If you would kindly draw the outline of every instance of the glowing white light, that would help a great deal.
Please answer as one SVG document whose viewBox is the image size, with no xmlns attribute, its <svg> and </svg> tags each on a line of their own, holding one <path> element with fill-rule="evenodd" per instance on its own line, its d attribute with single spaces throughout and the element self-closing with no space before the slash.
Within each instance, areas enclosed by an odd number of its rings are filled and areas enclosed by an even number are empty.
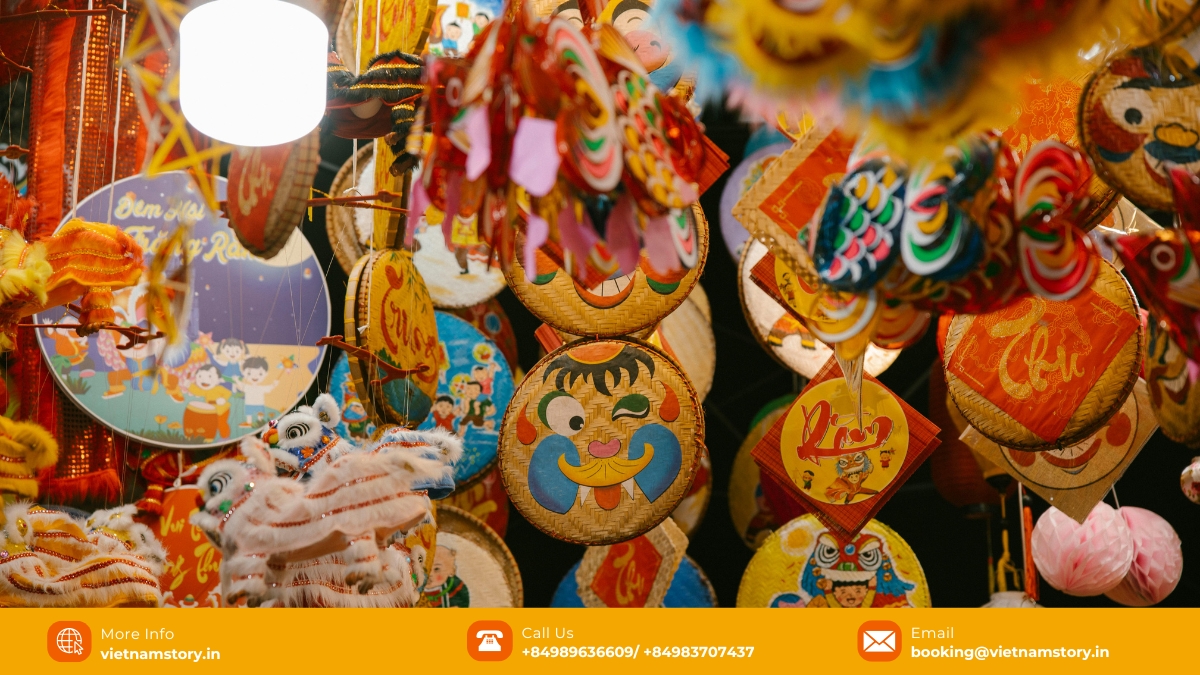
<svg viewBox="0 0 1200 675">
<path fill-rule="evenodd" d="M 179 29 L 180 69 L 180 105 L 185 118 L 198 130 L 214 139 L 241 146 L 268 146 L 288 142 L 304 136 L 319 124 L 325 110 L 328 29 L 315 14 L 298 6 L 281 0 L 216 0 L 193 9 L 184 16 Z"/>
</svg>

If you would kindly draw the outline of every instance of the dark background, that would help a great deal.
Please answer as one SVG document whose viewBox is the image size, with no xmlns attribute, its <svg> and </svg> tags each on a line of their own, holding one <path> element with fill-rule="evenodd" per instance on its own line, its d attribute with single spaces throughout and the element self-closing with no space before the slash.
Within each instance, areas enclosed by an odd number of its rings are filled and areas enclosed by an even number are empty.
<svg viewBox="0 0 1200 675">
<path fill-rule="evenodd" d="M 756 413 L 766 402 L 799 389 L 803 381 L 777 363 L 758 345 L 743 317 L 737 287 L 737 270 L 720 235 L 718 201 L 725 182 L 723 177 L 700 200 L 711 224 L 712 244 L 701 282 L 711 301 L 718 356 L 714 385 L 704 405 L 707 422 L 706 444 L 712 455 L 714 490 L 706 517 L 692 538 L 688 552 L 712 580 L 721 606 L 734 606 L 742 573 L 752 554 L 735 530 L 729 515 L 727 490 L 732 461 Z M 913 547 L 925 571 L 935 606 L 979 606 L 988 601 L 989 519 L 969 519 L 937 493 L 927 462 L 902 486 L 877 517 L 894 529 Z M 1195 522 L 1199 507 L 1186 500 L 1179 487 L 1179 474 L 1194 456 L 1190 450 L 1156 433 L 1116 487 L 1121 504 L 1149 509 L 1168 520 L 1182 538 L 1185 564 L 1183 580 L 1162 606 L 1200 606 L 1200 586 L 1190 568 L 1200 550 Z M 527 606 L 547 606 L 558 583 L 583 554 L 584 547 L 558 541 L 538 531 L 512 507 L 506 540 L 520 566 Z M 937 352 L 931 330 L 918 345 L 905 351 L 879 379 L 921 413 L 928 413 L 928 377 Z M 327 272 L 334 317 L 341 317 L 347 277 L 335 261 L 325 232 L 324 209 L 315 209 L 312 223 L 305 223 L 304 230 Z M 711 107 L 702 115 L 708 134 L 730 157 L 731 166 L 737 166 L 750 131 L 732 112 Z M 539 347 L 532 335 L 540 323 L 506 289 L 499 297 L 518 337 L 521 366 L 527 371 L 537 362 Z M 315 187 L 327 191 L 336 172 L 351 155 L 352 143 L 326 134 L 322 138 L 322 163 Z M 1041 582 L 1041 603 L 1047 606 L 1115 606 L 1106 597 L 1076 598 L 1057 591 Z M 1007 500 L 1014 562 L 1020 564 L 1019 532 L 1015 514 L 1017 498 Z M 991 537 L 998 557 L 1001 524 L 997 513 L 990 521 Z M 1036 518 L 1048 505 L 1032 493 L 1027 497 Z"/>
</svg>

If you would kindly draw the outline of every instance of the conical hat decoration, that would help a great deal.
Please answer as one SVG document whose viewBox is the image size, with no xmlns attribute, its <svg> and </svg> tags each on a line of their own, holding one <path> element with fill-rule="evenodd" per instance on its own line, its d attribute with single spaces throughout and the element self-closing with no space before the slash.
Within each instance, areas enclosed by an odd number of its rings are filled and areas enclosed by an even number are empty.
<svg viewBox="0 0 1200 675">
<path fill-rule="evenodd" d="M 360 398 L 370 414 L 388 423 L 414 427 L 428 416 L 436 394 L 441 356 L 434 308 L 423 281 L 407 251 L 383 249 L 361 259 L 350 274 L 345 305 L 346 338 L 353 345 L 364 348 L 384 363 L 400 369 L 414 371 L 407 376 L 386 381 L 388 375 L 384 370 L 351 354 L 349 358 L 351 375 Z"/>
<path fill-rule="evenodd" d="M 1075 445 L 1099 429 L 1120 409 L 1136 381 L 1141 364 L 1143 333 L 1135 298 L 1126 280 L 1109 264 L 1098 260 L 1099 273 L 1093 285 L 1068 302 L 1046 300 L 1038 296 L 1028 296 L 999 311 L 980 315 L 958 315 L 951 321 L 944 353 L 948 389 L 955 404 L 969 423 L 1000 446 L 1032 452 Z"/>
<path fill-rule="evenodd" d="M 437 507 L 438 535 L 433 555 L 434 569 L 417 603 L 417 607 L 459 607 L 482 608 L 521 607 L 524 601 L 523 585 L 517 563 L 502 539 L 481 520 L 462 510 L 443 503 Z"/>
<path fill-rule="evenodd" d="M 709 226 L 698 203 L 679 216 L 691 219 L 699 246 L 693 266 L 673 272 L 662 273 L 654 269 L 644 253 L 634 273 L 604 280 L 592 288 L 585 288 L 540 250 L 536 253 L 537 267 L 530 279 L 519 254 L 513 261 L 511 271 L 506 273 L 509 285 L 520 301 L 539 319 L 555 329 L 574 335 L 609 337 L 632 334 L 655 325 L 684 302 L 701 275 L 709 247 Z"/>
<path fill-rule="evenodd" d="M 293 231 L 302 224 L 310 192 L 320 161 L 319 147 L 320 131 L 318 127 L 307 135 L 291 143 L 265 147 L 238 147 L 231 155 L 228 173 L 228 200 L 225 214 L 239 241 L 251 253 L 264 258 L 271 258 L 283 248 Z"/>
<path fill-rule="evenodd" d="M 743 574 L 737 597 L 737 607 L 807 608 L 874 608 L 931 607 L 928 583 L 920 563 L 910 546 L 892 529 L 876 520 L 870 520 L 853 539 L 843 539 L 826 528 L 816 517 L 806 514 L 787 523 L 766 540 L 752 559 Z"/>
<path fill-rule="evenodd" d="M 766 246 L 756 239 L 751 239 L 744 244 L 739 265 L 739 291 L 744 315 L 752 333 L 765 350 L 784 366 L 802 376 L 811 379 L 825 364 L 833 354 L 833 350 L 814 336 L 806 327 L 787 310 L 781 300 L 772 297 L 751 278 L 752 270 L 769 252 Z M 888 369 L 902 350 L 881 348 L 873 344 L 868 346 L 863 370 L 875 377 Z"/>
<path fill-rule="evenodd" d="M 590 545 L 603 545 L 627 540 L 651 530 L 675 509 L 693 485 L 704 435 L 703 413 L 687 378 L 671 360 L 655 348 L 630 339 L 583 340 L 556 349 L 539 362 L 521 382 L 508 409 L 501 432 L 500 463 L 507 492 L 517 509 L 535 526 L 558 539 Z"/>
</svg>

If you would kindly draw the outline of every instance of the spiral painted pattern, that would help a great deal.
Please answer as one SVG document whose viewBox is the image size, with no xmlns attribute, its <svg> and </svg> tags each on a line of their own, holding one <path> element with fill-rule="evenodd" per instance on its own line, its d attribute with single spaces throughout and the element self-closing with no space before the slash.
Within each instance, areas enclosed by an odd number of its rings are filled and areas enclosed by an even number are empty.
<svg viewBox="0 0 1200 675">
<path fill-rule="evenodd" d="M 872 159 L 861 164 L 848 174 L 831 190 L 820 220 L 814 251 L 814 261 L 821 280 L 839 290 L 862 292 L 874 286 L 887 272 L 899 254 L 896 244 L 905 213 L 905 178 L 884 160 Z"/>
<path fill-rule="evenodd" d="M 1013 207 L 1019 225 L 1018 244 L 1018 259 L 1023 279 L 1032 292 L 1052 300 L 1068 300 L 1090 285 L 1096 270 L 1092 241 L 1074 223 L 1072 216 L 1087 206 L 1087 184 L 1091 177 L 1091 170 L 1082 155 L 1070 147 L 1055 141 L 1044 141 L 1031 149 L 1017 172 Z"/>
<path fill-rule="evenodd" d="M 626 168 L 634 180 L 641 184 L 642 192 L 663 209 L 682 209 L 695 200 L 695 188 L 690 188 L 675 168 L 677 164 L 674 150 L 665 137 L 663 129 L 664 115 L 658 99 L 663 95 L 644 75 L 623 69 L 618 75 L 616 83 L 612 88 L 623 145 Z"/>
<path fill-rule="evenodd" d="M 546 38 L 574 83 L 573 105 L 566 106 L 567 127 L 564 131 L 570 150 L 563 159 L 575 168 L 580 178 L 594 191 L 600 193 L 612 191 L 619 184 L 624 167 L 621 154 L 621 133 L 618 125 L 613 96 L 597 54 L 585 37 L 566 20 L 557 18 L 550 21 Z"/>
<path fill-rule="evenodd" d="M 984 185 L 994 165 L 994 152 L 988 144 L 980 142 L 957 147 L 941 160 L 919 167 L 909 179 L 906 195 L 906 212 L 901 231 L 901 252 L 905 265 L 914 273 L 938 281 L 952 281 L 962 278 L 978 263 L 984 252 L 983 239 L 980 229 L 964 210 L 962 203 L 973 198 Z"/>
</svg>

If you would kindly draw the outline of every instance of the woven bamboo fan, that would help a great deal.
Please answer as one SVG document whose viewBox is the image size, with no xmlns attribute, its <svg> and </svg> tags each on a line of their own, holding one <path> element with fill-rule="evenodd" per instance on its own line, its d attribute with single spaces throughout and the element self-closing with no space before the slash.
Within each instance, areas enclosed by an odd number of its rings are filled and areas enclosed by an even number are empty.
<svg viewBox="0 0 1200 675">
<path fill-rule="evenodd" d="M 522 579 L 515 559 L 503 540 L 481 520 L 462 509 L 440 502 L 437 508 L 438 537 L 434 554 L 434 568 L 417 606 L 489 608 L 522 607 L 524 599 Z"/>
<path fill-rule="evenodd" d="M 697 264 L 693 269 L 663 274 L 654 270 L 644 255 L 637 269 L 631 274 L 609 279 L 592 288 L 584 288 L 541 252 L 537 252 L 538 264 L 532 281 L 528 279 L 519 255 L 514 258 L 510 271 L 506 273 L 508 283 L 521 302 L 540 320 L 560 331 L 574 335 L 605 337 L 628 335 L 654 326 L 682 303 L 697 283 L 703 269 L 709 247 L 709 225 L 700 207 L 697 203 L 689 210 L 700 246 Z"/>
<path fill-rule="evenodd" d="M 752 333 L 764 350 L 787 368 L 810 380 L 825 364 L 833 354 L 832 349 L 815 337 L 777 301 L 758 286 L 751 278 L 752 269 L 768 252 L 767 247 L 756 239 L 749 239 L 743 247 L 739 268 L 738 284 L 743 312 Z M 902 350 L 883 349 L 873 344 L 867 347 L 864 369 L 869 375 L 877 376 L 891 366 Z"/>
<path fill-rule="evenodd" d="M 981 315 L 959 315 L 951 321 L 944 353 L 948 388 L 953 401 L 968 422 L 986 437 L 1005 447 L 1031 451 L 1067 447 L 1087 438 L 1116 414 L 1134 386 L 1141 363 L 1142 329 L 1134 295 L 1124 278 L 1109 263 L 1098 261 L 1099 271 L 1093 285 L 1068 302 L 1056 302 L 1029 295 L 1000 311 Z"/>
<path fill-rule="evenodd" d="M 707 299 L 702 292 L 694 292 L 683 303 L 659 324 L 656 334 L 665 350 L 672 355 L 688 377 L 700 400 L 704 400 L 711 389 L 715 374 L 716 358 L 716 342 L 710 320 L 703 304 Z M 698 295 L 703 299 L 700 303 L 692 299 Z M 701 290 L 698 283 L 695 289 Z"/>
<path fill-rule="evenodd" d="M 291 143 L 266 147 L 240 147 L 233 152 L 229 164 L 228 202 L 225 211 L 231 226 L 243 247 L 255 255 L 268 259 L 273 257 L 285 246 L 294 230 L 302 224 L 312 186 L 319 165 L 320 128 Z"/>
<path fill-rule="evenodd" d="M 1121 52 L 1109 60 L 1087 83 L 1080 102 L 1078 123 L 1084 146 L 1102 178 L 1139 206 L 1163 210 L 1172 210 L 1173 200 L 1166 163 L 1180 163 L 1194 173 L 1200 170 L 1200 125 L 1195 112 L 1200 102 L 1200 82 L 1192 71 L 1172 66 L 1189 59 L 1194 63 L 1200 52 L 1193 34 Z"/>
<path fill-rule="evenodd" d="M 329 241 L 340 266 L 349 274 L 361 257 L 369 252 L 373 225 L 372 218 L 359 219 L 356 213 L 359 209 L 334 205 L 327 208 L 326 228 Z M 373 164 L 369 164 L 373 154 L 372 143 L 358 149 L 357 160 L 358 180 L 354 180 L 354 160 L 347 160 L 335 176 L 330 188 L 330 194 L 334 197 L 344 197 L 347 191 L 356 186 L 358 194 L 367 195 L 374 193 Z M 364 229 L 358 227 L 360 219 Z"/>
<path fill-rule="evenodd" d="M 515 507 L 538 528 L 561 540 L 590 545 L 604 545 L 625 541 L 651 530 L 670 514 L 690 490 L 697 471 L 704 434 L 703 414 L 688 380 L 673 362 L 654 347 L 629 339 L 600 339 L 576 342 L 552 351 L 529 372 L 516 391 L 501 428 L 500 465 L 506 489 Z"/>
<path fill-rule="evenodd" d="M 787 523 L 764 542 L 747 567 L 740 583 L 737 599 L 737 607 L 880 608 L 931 607 L 928 583 L 920 563 L 912 549 L 894 530 L 876 520 L 871 520 L 852 542 L 842 542 L 813 515 L 804 515 Z"/>
<path fill-rule="evenodd" d="M 383 362 L 401 369 L 424 369 L 408 376 L 372 385 L 371 380 L 386 380 L 389 374 L 349 354 L 351 376 L 360 397 L 369 413 L 388 423 L 414 427 L 429 415 L 437 389 L 440 352 L 434 308 L 424 284 L 407 251 L 384 249 L 363 257 L 351 271 L 347 291 L 345 316 L 346 338 L 351 344 L 367 349 Z"/>
</svg>

